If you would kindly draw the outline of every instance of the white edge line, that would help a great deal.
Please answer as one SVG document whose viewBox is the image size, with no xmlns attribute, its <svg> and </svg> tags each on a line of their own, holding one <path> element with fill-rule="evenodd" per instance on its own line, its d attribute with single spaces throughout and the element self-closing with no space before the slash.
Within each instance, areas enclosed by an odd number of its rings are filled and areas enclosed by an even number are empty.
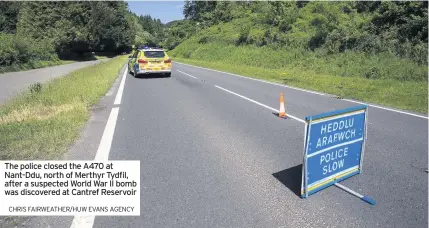
<svg viewBox="0 0 429 228">
<path fill-rule="evenodd" d="M 386 110 L 403 114 L 409 115 L 426 119 L 429 119 L 427 116 L 424 116 L 416 114 L 403 111 L 393 109 L 379 106 L 370 104 L 368 104 L 361 102 L 356 101 L 348 99 L 341 99 L 343 100 L 355 103 L 362 104 L 377 108 Z"/>
<path fill-rule="evenodd" d="M 114 135 L 116 124 L 119 111 L 119 107 L 113 107 L 108 118 L 100 143 L 94 160 L 108 160 L 108 158 L 110 151 L 111 146 L 113 137 Z"/>
<path fill-rule="evenodd" d="M 276 112 L 280 111 L 278 110 L 273 108 L 256 101 L 251 99 L 244 96 L 231 91 L 216 85 L 214 86 L 224 91 L 232 94 L 247 100 L 254 103 L 271 110 Z M 296 117 L 286 113 L 286 116 L 291 117 L 291 118 L 301 122 L 304 123 L 305 123 L 305 121 Z"/>
<path fill-rule="evenodd" d="M 186 73 L 179 70 L 175 70 L 181 73 L 186 75 L 195 79 L 197 79 L 197 77 L 191 75 Z"/>
<path fill-rule="evenodd" d="M 114 105 L 119 105 L 121 102 L 124 86 L 127 74 L 128 74 L 128 66 L 126 66 L 125 69 L 120 85 L 116 96 L 115 98 Z"/>
<path fill-rule="evenodd" d="M 91 215 L 89 216 L 75 216 L 71 225 L 70 228 L 92 228 L 94 223 L 95 218 L 96 217 Z"/>
<path fill-rule="evenodd" d="M 118 115 L 119 111 L 119 107 L 113 107 L 107 121 L 96 155 L 95 160 L 101 160 L 107 161 L 109 156 L 110 150 L 115 129 Z M 79 215 L 74 217 L 70 228 L 92 228 L 95 220 L 95 215 Z"/>
<path fill-rule="evenodd" d="M 94 160 L 104 160 L 104 161 L 108 160 L 109 155 L 112 142 L 115 130 L 118 115 L 119 111 L 119 107 L 113 107 L 108 118 L 101 140 L 99 144 L 97 152 Z M 70 228 L 92 228 L 95 220 L 95 215 L 79 215 L 74 217 Z M 115 104 L 120 104 L 126 76 L 128 72 L 126 68 L 119 88 L 115 100 Z"/>
<path fill-rule="evenodd" d="M 260 79 L 253 78 L 235 74 L 221 71 L 208 68 L 201 67 L 187 64 L 182 63 L 178 62 L 174 62 L 180 64 L 194 67 L 217 72 L 231 75 L 239 77 L 244 78 L 251 80 L 257 81 L 269 84 L 271 84 L 284 87 L 302 91 L 311 93 L 319 95 L 325 95 L 325 94 L 318 92 L 307 90 L 295 87 L 284 85 L 272 82 L 267 81 Z"/>
<path fill-rule="evenodd" d="M 328 96 L 330 94 L 326 94 L 309 90 L 299 88 L 291 86 L 276 83 L 267 81 L 261 79 L 257 79 L 240 75 L 235 74 L 217 70 L 192 65 L 178 62 L 174 61 L 176 63 L 193 67 L 212 71 L 231 75 L 248 79 L 265 83 L 293 89 L 301 91 L 310 93 L 324 96 Z M 367 105 L 371 107 L 382 109 L 390 111 L 399 113 L 413 116 L 426 119 L 429 119 L 429 117 L 416 114 L 398 110 L 393 109 L 380 106 L 352 100 L 348 99 L 342 99 L 342 100 L 354 103 L 362 104 Z"/>
</svg>

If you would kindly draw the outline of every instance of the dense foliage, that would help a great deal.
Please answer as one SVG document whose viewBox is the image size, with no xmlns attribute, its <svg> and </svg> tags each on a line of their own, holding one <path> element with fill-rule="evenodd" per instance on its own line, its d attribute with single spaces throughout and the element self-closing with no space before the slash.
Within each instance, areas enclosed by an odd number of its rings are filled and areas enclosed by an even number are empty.
<svg viewBox="0 0 429 228">
<path fill-rule="evenodd" d="M 427 1 L 417 2 L 366 2 L 362 1 L 354 2 L 265 2 L 256 1 L 236 2 L 228 2 L 186 1 L 183 13 L 190 22 L 199 25 L 192 29 L 182 30 L 179 22 L 177 26 L 180 30 L 179 34 L 174 26 L 169 28 L 167 35 L 173 47 L 179 42 L 183 41 L 183 37 L 189 37 L 202 29 L 241 19 L 241 23 L 236 26 L 234 36 L 238 36 L 233 40 L 235 45 L 241 45 L 268 46 L 276 48 L 296 48 L 316 52 L 323 55 L 342 53 L 349 51 L 361 51 L 369 54 L 388 53 L 395 55 L 401 58 L 406 58 L 420 64 L 427 64 L 428 24 L 428 18 L 427 14 L 428 6 Z M 224 41 L 232 34 L 221 34 L 225 36 L 216 38 Z M 201 43 L 208 42 L 210 37 L 202 37 Z"/>
<path fill-rule="evenodd" d="M 60 59 L 80 59 L 88 52 L 116 53 L 129 52 L 133 45 L 148 43 L 152 44 L 159 43 L 161 39 L 158 34 L 162 29 L 162 23 L 159 21 L 146 16 L 138 16 L 130 12 L 126 2 L 118 1 L 86 1 L 82 2 L 62 1 L 52 1 L 48 2 L 0 2 L 0 68 L 2 67 L 40 61 L 53 61 Z"/>
<path fill-rule="evenodd" d="M 159 45 L 170 50 L 178 48 L 175 52 L 189 58 L 195 51 L 207 50 L 207 55 L 224 50 L 241 55 L 238 50 L 247 50 L 260 57 L 260 52 L 273 54 L 265 61 L 282 65 L 291 65 L 315 70 L 345 76 L 357 75 L 369 78 L 385 78 L 389 77 L 404 80 L 418 80 L 427 79 L 427 70 L 422 70 L 421 66 L 427 66 L 428 30 L 427 2 L 350 1 L 346 2 L 270 1 L 186 1 L 183 12 L 185 19 L 171 22 L 163 25 L 160 20 L 147 15 L 136 15 L 129 11 L 126 2 L 97 1 L 73 2 L 0 2 L 0 66 L 24 63 L 30 61 L 43 61 L 77 55 L 87 52 L 128 52 L 133 45 Z M 359 67 L 352 65 L 357 61 L 363 62 Z M 216 51 L 207 47 L 217 47 Z"/>
<path fill-rule="evenodd" d="M 164 35 L 165 37 L 161 45 L 165 48 L 170 50 L 175 48 L 178 45 L 185 40 L 189 38 L 198 31 L 201 30 L 202 27 L 194 21 L 190 20 L 181 20 L 177 21 L 174 21 L 166 24 L 165 27 Z"/>
<path fill-rule="evenodd" d="M 142 26 L 143 30 L 144 30 L 151 35 L 148 38 L 145 43 L 152 46 L 159 45 L 160 42 L 162 42 L 164 36 L 164 32 L 163 30 L 164 26 L 159 19 L 152 18 L 150 15 L 142 15 L 138 17 L 139 21 Z"/>
<path fill-rule="evenodd" d="M 178 57 L 191 58 L 203 60 L 232 62 L 270 68 L 297 68 L 341 76 L 357 76 L 372 79 L 389 79 L 421 81 L 427 79 L 428 29 L 427 2 L 300 2 L 263 2 L 259 1 L 227 2 L 187 1 L 183 11 L 187 23 L 197 25 L 187 30 L 180 29 L 181 24 L 177 22 L 168 29 L 167 36 L 174 49 L 172 53 Z"/>
</svg>

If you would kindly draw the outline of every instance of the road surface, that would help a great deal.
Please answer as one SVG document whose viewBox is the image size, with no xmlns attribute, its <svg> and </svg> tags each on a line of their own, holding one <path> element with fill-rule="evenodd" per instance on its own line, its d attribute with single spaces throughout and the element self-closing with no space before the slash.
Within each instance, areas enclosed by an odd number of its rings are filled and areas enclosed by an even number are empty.
<svg viewBox="0 0 429 228">
<path fill-rule="evenodd" d="M 97 60 L 93 61 L 78 62 L 74 63 L 43 68 L 17 72 L 12 72 L 0 74 L 0 105 L 4 104 L 8 100 L 16 95 L 20 92 L 26 89 L 31 85 L 38 82 L 43 83 L 53 79 L 59 77 L 63 76 L 71 72 L 87 66 L 95 64 L 106 60 Z"/>
<path fill-rule="evenodd" d="M 369 205 L 336 187 L 331 187 L 305 199 L 298 198 L 303 150 L 304 124 L 299 120 L 309 115 L 352 106 L 357 104 L 322 95 L 181 64 L 175 62 L 171 78 L 136 78 L 127 74 L 109 158 L 111 160 L 141 160 L 141 217 L 95 217 L 94 228 L 131 227 L 427 227 L 427 174 L 427 118 L 370 106 L 369 111 L 368 137 L 362 174 L 343 181 L 344 185 L 358 192 L 369 195 L 377 201 L 376 207 Z M 272 113 L 279 108 L 279 92 L 284 92 L 287 113 L 296 118 L 280 119 Z"/>
<path fill-rule="evenodd" d="M 124 81 L 120 77 L 101 103 L 102 108 L 95 111 L 78 142 L 66 159 L 94 159 L 110 110 L 119 109 L 113 137 L 110 150 L 106 152 L 110 160 L 141 160 L 141 216 L 131 217 L 19 217 L 13 222 L 3 223 L 11 227 L 16 223 L 25 224 L 17 227 L 127 228 L 144 227 L 314 227 L 427 227 L 428 216 L 427 209 L 428 200 L 427 196 L 428 176 L 426 172 L 428 156 L 427 132 L 428 119 L 417 114 L 399 112 L 373 106 L 369 107 L 368 137 L 363 165 L 363 173 L 345 180 L 342 184 L 362 194 L 366 194 L 377 200 L 377 205 L 372 206 L 334 186 L 303 199 L 298 196 L 300 185 L 303 150 L 304 125 L 301 121 L 305 116 L 357 105 L 355 103 L 312 92 L 291 88 L 182 64 L 174 63 L 171 78 L 136 78 L 126 73 Z M 289 119 L 280 119 L 274 114 L 279 107 L 280 92 L 284 93 Z M 123 98 L 114 105 L 114 96 Z"/>
</svg>

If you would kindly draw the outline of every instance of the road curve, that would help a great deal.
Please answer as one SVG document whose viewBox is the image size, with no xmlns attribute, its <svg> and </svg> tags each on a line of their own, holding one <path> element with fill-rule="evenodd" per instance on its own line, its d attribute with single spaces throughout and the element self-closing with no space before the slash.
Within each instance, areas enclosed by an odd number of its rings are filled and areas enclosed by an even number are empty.
<svg viewBox="0 0 429 228">
<path fill-rule="evenodd" d="M 20 92 L 26 89 L 31 85 L 38 82 L 43 83 L 53 79 L 57 77 L 60 77 L 78 69 L 105 61 L 106 59 L 100 60 L 79 62 L 68 64 L 49 67 L 24 71 L 16 72 L 12 72 L 0 74 L 0 105 L 4 104 L 7 100 L 12 98 Z"/>
<path fill-rule="evenodd" d="M 361 193 L 369 195 L 378 201 L 376 206 L 369 205 L 335 187 L 331 187 L 305 199 L 298 198 L 297 193 L 300 184 L 303 147 L 304 124 L 298 120 L 310 115 L 355 105 L 354 103 L 300 90 L 293 89 L 176 63 L 171 78 L 136 78 L 127 74 L 109 160 L 141 160 L 141 217 L 96 217 L 93 228 L 128 227 L 427 227 L 427 180 L 427 133 L 428 119 L 374 107 L 369 108 L 368 139 L 364 158 L 363 173 L 341 182 L 346 186 Z M 272 111 L 278 109 L 280 92 L 284 92 L 286 103 L 286 112 L 297 118 L 279 119 Z"/>
</svg>

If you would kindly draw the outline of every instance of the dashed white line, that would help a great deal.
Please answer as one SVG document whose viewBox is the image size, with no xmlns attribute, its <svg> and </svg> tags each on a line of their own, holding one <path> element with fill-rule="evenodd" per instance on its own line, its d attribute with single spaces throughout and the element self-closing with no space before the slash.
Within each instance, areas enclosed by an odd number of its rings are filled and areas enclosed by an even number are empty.
<svg viewBox="0 0 429 228">
<path fill-rule="evenodd" d="M 119 107 L 113 107 L 108 118 L 98 149 L 94 160 L 108 160 L 109 155 L 114 134 L 118 115 L 119 111 Z M 72 223 L 70 228 L 92 228 L 95 220 L 95 216 L 93 215 L 85 216 L 74 216 Z M 128 72 L 127 68 L 126 68 L 117 93 L 114 104 L 116 105 L 121 103 L 121 100 L 123 92 L 125 80 Z"/>
<path fill-rule="evenodd" d="M 219 86 L 215 85 L 215 87 L 220 89 L 224 91 L 237 96 L 254 103 L 271 110 L 277 112 L 279 112 L 280 111 L 276 109 L 261 103 L 239 94 L 226 89 Z M 286 113 L 286 116 L 301 122 L 304 123 L 305 123 L 305 121 L 299 118 L 292 115 Z"/>
<path fill-rule="evenodd" d="M 179 70 L 176 70 L 179 72 L 186 75 L 195 79 L 197 79 L 197 77 L 191 75 L 186 73 Z"/>
<path fill-rule="evenodd" d="M 326 94 L 314 91 L 299 88 L 291 86 L 281 84 L 267 81 L 261 79 L 257 79 L 244 76 L 226 72 L 197 66 L 192 65 L 178 62 L 174 62 L 176 63 L 201 69 L 208 70 L 225 74 L 228 74 L 234 76 L 265 83 L 283 87 L 301 91 L 324 96 L 329 96 L 329 94 Z M 348 99 L 342 99 L 342 100 L 354 103 L 363 104 L 368 105 L 368 106 L 381 109 L 394 112 L 408 115 L 421 118 L 428 119 L 429 119 L 428 116 L 425 116 L 408 112 L 393 109 L 380 106 L 361 102 Z"/>
</svg>

